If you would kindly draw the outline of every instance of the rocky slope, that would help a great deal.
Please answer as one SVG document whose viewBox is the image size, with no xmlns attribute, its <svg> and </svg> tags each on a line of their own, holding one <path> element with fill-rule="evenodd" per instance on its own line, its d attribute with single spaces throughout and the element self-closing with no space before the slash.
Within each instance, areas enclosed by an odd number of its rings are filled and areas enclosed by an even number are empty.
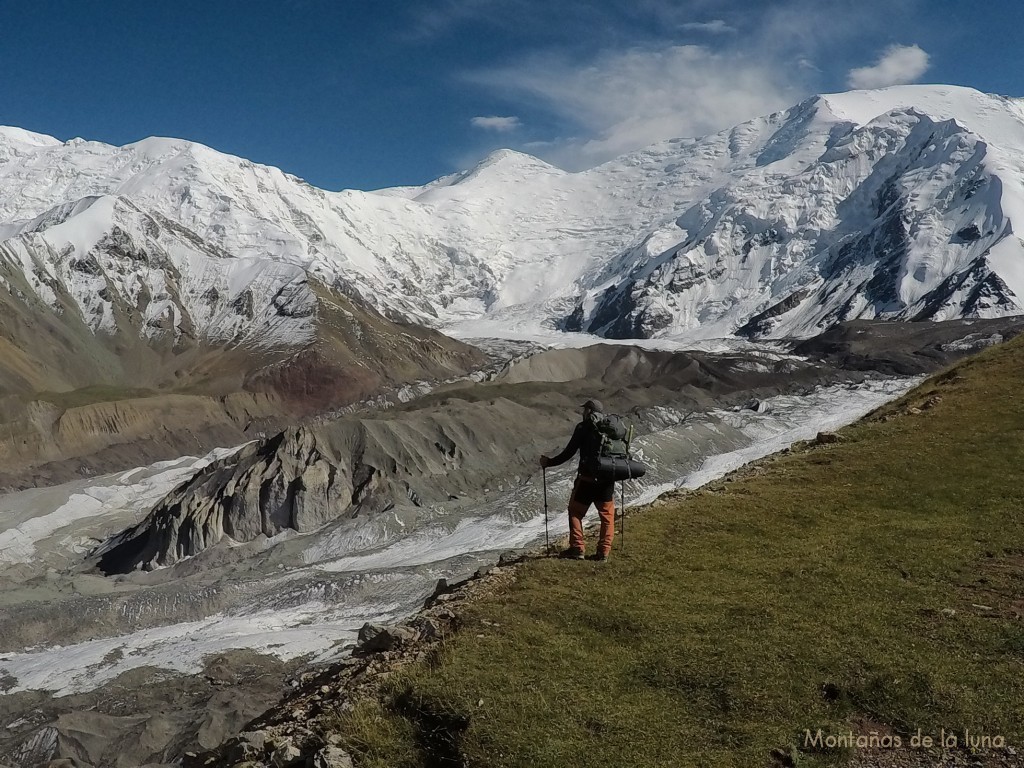
<svg viewBox="0 0 1024 768">
<path fill-rule="evenodd" d="M 131 445 L 135 462 L 242 442 L 251 434 L 328 407 L 359 401 L 383 387 L 462 374 L 485 359 L 478 352 L 432 331 L 394 324 L 360 301 L 311 279 L 301 268 L 264 258 L 236 258 L 161 215 L 148 213 L 125 197 L 99 197 L 59 206 L 9 231 L 0 246 L 0 413 L 11 437 L 0 444 L 0 485 L 63 479 L 62 468 L 50 465 L 77 458 L 99 470 L 118 466 L 117 447 Z"/>
<path fill-rule="evenodd" d="M 291 690 L 286 681 L 299 665 L 287 665 L 260 654 L 242 651 L 211 656 L 201 675 L 182 677 L 151 669 L 138 669 L 100 691 L 59 698 L 44 692 L 9 694 L 0 698 L 0 719 L 15 721 L 15 726 L 0 738 L 0 763 L 14 768 L 49 764 L 56 756 L 75 761 L 70 765 L 121 768 L 135 768 L 158 761 L 167 764 L 191 747 L 213 748 L 229 737 Z M 29 739 L 18 739 L 16 733 L 30 728 L 35 734 Z M 12 711 L 24 714 L 15 720 Z"/>
</svg>

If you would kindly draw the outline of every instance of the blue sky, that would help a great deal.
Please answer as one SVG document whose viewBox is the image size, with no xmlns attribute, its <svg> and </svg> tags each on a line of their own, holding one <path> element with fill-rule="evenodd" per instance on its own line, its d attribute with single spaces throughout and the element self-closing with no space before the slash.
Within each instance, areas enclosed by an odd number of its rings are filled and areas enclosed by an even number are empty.
<svg viewBox="0 0 1024 768">
<path fill-rule="evenodd" d="M 0 0 L 0 122 L 67 139 L 77 136 L 121 145 L 151 135 L 183 137 L 280 168 L 329 189 L 419 184 L 470 165 L 494 148 L 511 146 L 576 171 L 663 138 L 703 134 L 794 103 L 813 93 L 900 82 L 945 82 L 1024 97 L 1024 70 L 1018 37 L 1024 26 L 1024 4 L 1019 0 L 968 3 L 949 0 L 784 0 L 775 3 L 746 0 L 470 0 L 331 2 L 325 0 L 128 2 L 113 0 L 94 3 Z"/>
</svg>

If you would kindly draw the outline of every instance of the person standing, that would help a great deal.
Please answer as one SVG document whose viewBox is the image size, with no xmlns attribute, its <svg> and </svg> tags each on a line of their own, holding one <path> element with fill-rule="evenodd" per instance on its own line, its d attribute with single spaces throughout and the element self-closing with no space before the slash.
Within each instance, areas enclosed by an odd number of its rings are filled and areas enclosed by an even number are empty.
<svg viewBox="0 0 1024 768">
<path fill-rule="evenodd" d="M 540 467 L 545 468 L 558 466 L 568 461 L 578 452 L 580 456 L 577 475 L 568 504 L 569 532 L 569 548 L 560 553 L 560 557 L 575 559 L 585 559 L 585 542 L 583 530 L 583 520 L 592 504 L 596 507 L 600 518 L 599 540 L 596 553 L 586 559 L 601 561 L 607 560 L 611 551 L 614 532 L 615 509 L 614 500 L 614 481 L 597 480 L 587 469 L 597 463 L 602 441 L 597 425 L 603 417 L 603 407 L 599 400 L 589 399 L 582 406 L 582 420 L 575 428 L 570 440 L 564 450 L 553 458 L 543 454 L 540 458 Z"/>
</svg>

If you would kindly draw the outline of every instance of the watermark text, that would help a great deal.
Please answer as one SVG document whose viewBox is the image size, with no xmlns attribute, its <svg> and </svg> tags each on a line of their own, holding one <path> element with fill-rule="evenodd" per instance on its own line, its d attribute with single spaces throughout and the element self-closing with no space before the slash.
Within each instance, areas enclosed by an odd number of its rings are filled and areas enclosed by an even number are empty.
<svg viewBox="0 0 1024 768">
<path fill-rule="evenodd" d="M 862 749 L 896 749 L 908 747 L 912 749 L 926 749 L 939 748 L 952 750 L 964 748 L 972 750 L 985 749 L 1006 749 L 1008 745 L 1004 736 L 999 734 L 992 734 L 969 730 L 957 731 L 942 729 L 937 733 L 927 733 L 919 729 L 910 735 L 873 731 L 857 733 L 851 730 L 846 732 L 830 733 L 820 728 L 816 730 L 804 729 L 803 746 L 805 750 Z"/>
</svg>

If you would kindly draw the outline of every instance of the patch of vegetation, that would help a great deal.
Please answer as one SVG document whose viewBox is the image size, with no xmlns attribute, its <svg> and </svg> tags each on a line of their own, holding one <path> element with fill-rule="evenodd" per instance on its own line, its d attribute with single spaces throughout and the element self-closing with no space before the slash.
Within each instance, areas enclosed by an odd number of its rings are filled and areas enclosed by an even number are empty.
<svg viewBox="0 0 1024 768">
<path fill-rule="evenodd" d="M 458 721 L 464 726 L 451 732 L 462 762 L 470 766 L 770 766 L 773 752 L 785 762 L 814 766 L 843 764 L 852 750 L 807 748 L 805 733 L 865 733 L 875 728 L 902 735 L 948 731 L 1002 735 L 1010 745 L 1024 744 L 1024 399 L 1024 338 L 983 352 L 840 433 L 842 440 L 772 457 L 700 492 L 680 494 L 627 520 L 626 546 L 604 564 L 542 558 L 523 567 L 519 581 L 505 595 L 475 605 L 436 663 L 405 674 L 381 700 L 340 718 L 337 724 L 362 766 L 446 764 L 448 752 L 437 753 L 423 738 L 424 722 Z"/>
<path fill-rule="evenodd" d="M 384 712 L 381 707 L 365 702 L 325 722 L 327 726 L 344 736 L 344 744 L 347 750 L 361 757 L 360 768 L 415 768 L 424 764 L 425 760 L 417 728 L 413 719 Z"/>
<path fill-rule="evenodd" d="M 151 397 L 162 393 L 149 389 L 137 389 L 122 387 L 97 385 L 63 392 L 41 392 L 36 396 L 37 400 L 48 402 L 60 408 L 69 409 L 104 402 L 111 402 L 131 399 Z"/>
</svg>

